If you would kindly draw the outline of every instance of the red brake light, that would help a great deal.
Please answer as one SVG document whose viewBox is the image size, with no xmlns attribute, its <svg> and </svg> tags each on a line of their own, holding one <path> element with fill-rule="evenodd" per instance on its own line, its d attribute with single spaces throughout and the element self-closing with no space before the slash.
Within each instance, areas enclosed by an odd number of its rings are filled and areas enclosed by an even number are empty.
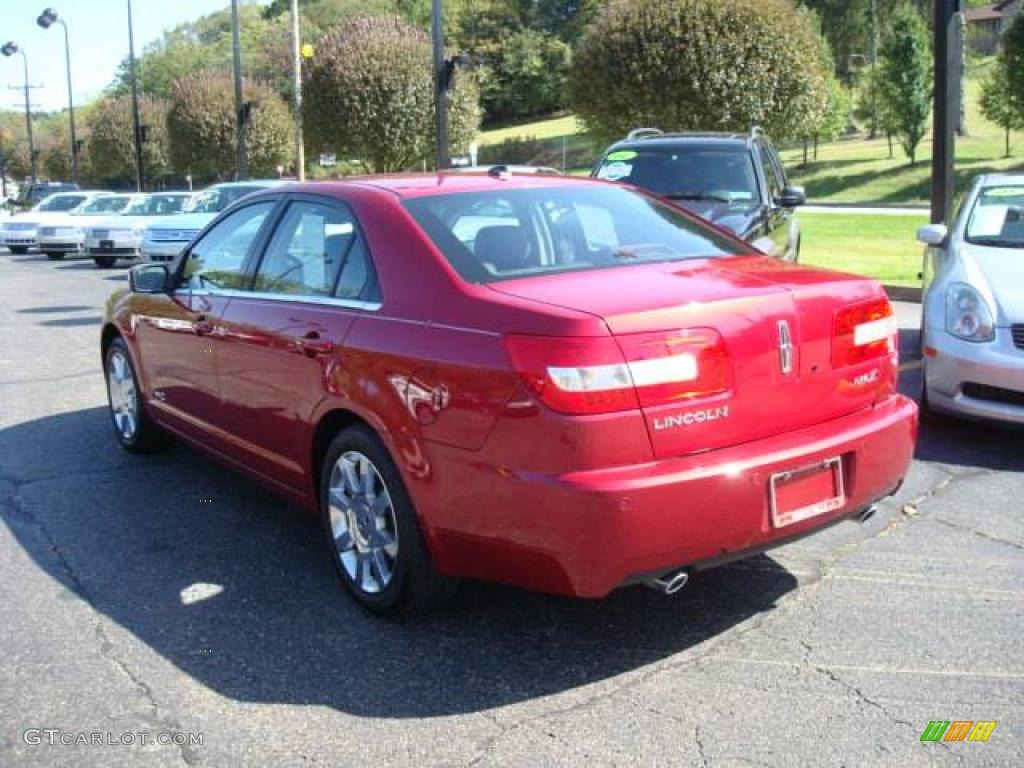
<svg viewBox="0 0 1024 768">
<path fill-rule="evenodd" d="M 579 414 L 607 413 L 665 404 L 726 391 L 732 386 L 732 370 L 721 336 L 711 329 L 696 329 L 607 337 L 551 337 L 508 335 L 504 341 L 513 367 L 536 396 L 551 409 L 564 413 Z"/>
<path fill-rule="evenodd" d="M 840 309 L 835 315 L 832 345 L 832 367 L 837 368 L 851 366 L 868 360 L 886 357 L 896 352 L 898 328 L 891 305 L 886 297 L 880 297 Z"/>
</svg>

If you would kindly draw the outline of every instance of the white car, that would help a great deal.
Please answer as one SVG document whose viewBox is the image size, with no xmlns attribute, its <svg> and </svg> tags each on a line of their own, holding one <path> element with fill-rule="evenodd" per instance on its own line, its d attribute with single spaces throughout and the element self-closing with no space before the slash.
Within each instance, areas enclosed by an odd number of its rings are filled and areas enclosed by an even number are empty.
<svg viewBox="0 0 1024 768">
<path fill-rule="evenodd" d="M 136 195 L 107 193 L 99 196 L 75 209 L 63 218 L 47 223 L 39 227 L 37 238 L 37 247 L 51 260 L 60 260 L 70 253 L 76 254 L 84 252 L 85 229 L 90 226 L 114 214 L 121 213 Z"/>
<path fill-rule="evenodd" d="M 23 254 L 37 245 L 38 229 L 43 225 L 66 218 L 69 213 L 101 196 L 111 194 L 106 192 L 96 192 L 80 191 L 78 192 L 56 193 L 46 198 L 28 211 L 5 220 L 0 227 L 0 246 L 6 246 L 13 254 Z"/>
<path fill-rule="evenodd" d="M 186 192 L 163 192 L 135 195 L 119 215 L 103 219 L 86 228 L 84 243 L 87 254 L 92 257 L 97 267 L 106 268 L 114 266 L 118 259 L 138 259 L 141 255 L 141 248 L 146 227 L 152 223 L 155 217 L 174 215 L 180 213 L 183 205 L 193 194 Z"/>
<path fill-rule="evenodd" d="M 142 246 L 143 259 L 152 262 L 172 262 L 217 214 L 239 199 L 250 193 L 269 187 L 289 183 L 281 180 L 251 180 L 241 182 L 228 182 L 214 185 L 194 195 L 183 207 L 182 213 L 154 223 L 147 227 Z"/>
<path fill-rule="evenodd" d="M 1024 424 L 1024 175 L 991 174 L 978 177 L 965 199 L 953 224 L 948 228 L 940 224 L 921 227 L 917 238 L 928 246 L 925 256 L 922 333 L 923 385 L 922 402 L 930 411 Z"/>
</svg>

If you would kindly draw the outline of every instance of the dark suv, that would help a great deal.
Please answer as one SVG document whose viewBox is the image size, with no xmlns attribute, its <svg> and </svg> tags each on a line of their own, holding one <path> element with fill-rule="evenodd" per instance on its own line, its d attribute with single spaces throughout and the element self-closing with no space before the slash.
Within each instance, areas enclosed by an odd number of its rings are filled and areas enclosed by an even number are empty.
<svg viewBox="0 0 1024 768">
<path fill-rule="evenodd" d="M 628 183 L 675 201 L 716 224 L 728 229 L 766 253 L 795 262 L 799 257 L 801 231 L 793 209 L 807 201 L 803 188 L 790 185 L 778 154 L 765 134 L 756 127 L 749 135 L 730 133 L 664 133 L 658 129 L 642 128 L 630 132 L 626 138 L 608 147 L 590 175 L 597 178 Z"/>
</svg>

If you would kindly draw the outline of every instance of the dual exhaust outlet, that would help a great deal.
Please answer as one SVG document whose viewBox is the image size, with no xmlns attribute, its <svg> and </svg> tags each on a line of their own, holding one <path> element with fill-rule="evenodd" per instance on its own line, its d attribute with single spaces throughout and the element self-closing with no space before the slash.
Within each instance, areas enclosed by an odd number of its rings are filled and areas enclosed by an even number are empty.
<svg viewBox="0 0 1024 768">
<path fill-rule="evenodd" d="M 684 568 L 669 572 L 657 578 L 646 581 L 644 585 L 665 595 L 672 595 L 682 589 L 689 582 L 689 572 Z M 860 523 L 865 523 L 876 515 L 877 509 L 876 505 L 870 505 L 858 513 L 854 518 Z"/>
</svg>

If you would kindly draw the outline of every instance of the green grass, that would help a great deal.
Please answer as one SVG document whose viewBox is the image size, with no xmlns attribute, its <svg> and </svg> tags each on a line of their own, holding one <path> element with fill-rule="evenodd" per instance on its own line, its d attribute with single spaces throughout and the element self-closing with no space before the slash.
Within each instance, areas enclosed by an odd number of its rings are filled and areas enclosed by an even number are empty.
<svg viewBox="0 0 1024 768">
<path fill-rule="evenodd" d="M 576 135 L 581 129 L 574 115 L 568 115 L 505 127 L 495 128 L 481 132 L 478 139 L 481 146 L 496 144 L 508 139 L 519 138 L 550 139 Z"/>
<path fill-rule="evenodd" d="M 930 162 L 932 146 L 930 133 L 918 147 L 916 164 L 911 167 L 899 143 L 894 141 L 893 158 L 889 157 L 888 143 L 884 138 L 872 140 L 857 137 L 820 145 L 817 157 L 803 167 L 803 152 L 801 146 L 787 149 L 780 153 L 794 183 L 804 185 L 812 202 L 907 204 L 926 204 L 930 196 Z M 992 64 L 990 60 L 973 65 L 967 85 L 967 136 L 956 139 L 956 189 L 963 190 L 971 178 L 981 173 L 1024 169 L 1024 131 L 1011 132 L 1012 157 L 1005 158 L 1004 135 L 1002 129 L 982 118 L 977 106 L 983 77 Z"/>
<path fill-rule="evenodd" d="M 920 285 L 918 274 L 921 268 L 923 248 L 914 238 L 917 228 L 927 223 L 927 215 L 854 214 L 838 211 L 834 213 L 799 213 L 801 228 L 801 262 L 871 276 L 888 285 Z"/>
<path fill-rule="evenodd" d="M 806 185 L 810 201 L 827 203 L 926 204 L 930 197 L 930 158 L 932 147 L 930 135 L 917 147 L 917 164 L 911 167 L 898 142 L 894 142 L 892 159 L 886 139 L 867 140 L 861 136 L 819 145 L 818 156 L 803 167 L 803 148 L 794 146 L 782 151 L 783 159 L 794 183 Z M 963 190 L 972 176 L 993 171 L 1024 170 L 1024 131 L 1012 132 L 1011 139 L 1013 157 L 1004 158 L 1004 135 L 1002 129 L 984 119 L 978 109 L 981 82 L 994 60 L 989 59 L 972 63 L 967 86 L 968 136 L 957 139 L 956 182 L 957 190 Z M 582 129 L 572 114 L 482 132 L 478 141 L 485 147 L 513 138 L 547 140 L 576 135 Z M 579 170 L 584 175 L 589 169 L 587 163 L 582 163 Z"/>
</svg>

